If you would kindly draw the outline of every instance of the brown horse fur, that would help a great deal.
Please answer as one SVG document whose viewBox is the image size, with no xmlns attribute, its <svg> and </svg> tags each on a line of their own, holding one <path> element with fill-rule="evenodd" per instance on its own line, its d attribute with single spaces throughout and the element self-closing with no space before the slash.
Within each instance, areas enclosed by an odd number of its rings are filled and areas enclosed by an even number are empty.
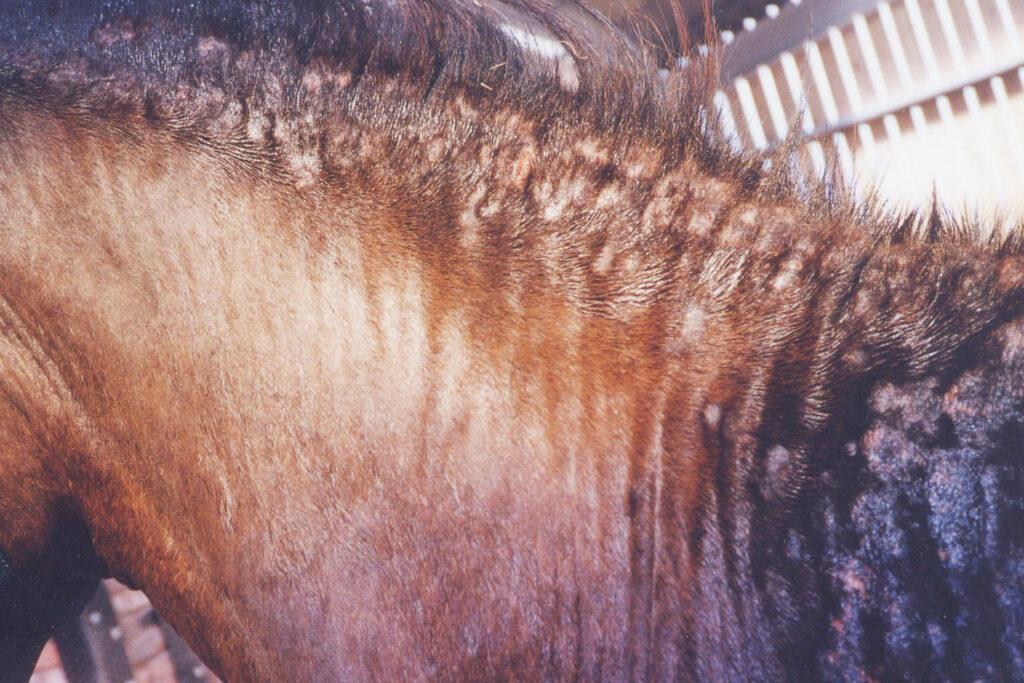
<svg viewBox="0 0 1024 683">
<path fill-rule="evenodd" d="M 38 1 L 0 7 L 0 550 L 54 603 L 71 600 L 105 572 L 140 588 L 215 671 L 231 680 L 486 678 L 1019 678 L 1024 675 L 1024 464 L 1023 256 L 1019 238 L 982 239 L 936 215 L 894 217 L 789 179 L 786 159 L 736 158 L 718 138 L 704 103 L 712 81 L 702 72 L 658 74 L 643 54 L 576 3 L 484 0 L 184 1 Z M 0 655 L 33 654 L 46 626 L 0 632 Z"/>
</svg>

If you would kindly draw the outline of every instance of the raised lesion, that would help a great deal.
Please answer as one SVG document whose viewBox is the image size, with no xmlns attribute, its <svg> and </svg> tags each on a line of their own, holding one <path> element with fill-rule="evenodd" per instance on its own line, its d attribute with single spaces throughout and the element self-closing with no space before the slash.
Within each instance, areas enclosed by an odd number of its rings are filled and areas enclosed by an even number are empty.
<svg viewBox="0 0 1024 683">
<path fill-rule="evenodd" d="M 845 678 L 885 674 L 943 678 L 1019 676 L 1023 652 L 1015 628 L 1022 618 L 1017 588 L 1024 580 L 1024 544 L 1018 531 L 1024 507 L 1019 491 L 1024 471 L 1024 389 L 1018 379 L 1024 371 L 1024 354 L 1007 346 L 1006 328 L 994 337 L 999 341 L 981 363 L 948 383 L 931 378 L 909 383 L 879 385 L 867 404 L 869 425 L 848 457 L 857 463 L 860 475 L 846 481 L 834 480 L 833 509 L 823 528 L 830 541 L 820 565 L 830 571 L 831 611 L 828 641 L 821 653 L 822 670 L 830 677 Z"/>
</svg>

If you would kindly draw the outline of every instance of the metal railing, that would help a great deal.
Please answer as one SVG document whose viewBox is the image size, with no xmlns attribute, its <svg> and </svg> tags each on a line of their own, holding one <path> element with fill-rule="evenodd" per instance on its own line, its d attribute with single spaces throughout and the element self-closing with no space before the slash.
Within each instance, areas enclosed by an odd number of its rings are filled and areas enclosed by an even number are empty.
<svg viewBox="0 0 1024 683">
<path fill-rule="evenodd" d="M 893 205 L 919 205 L 936 193 L 948 207 L 1020 219 L 1024 213 L 1024 4 L 1008 0 L 803 0 L 797 4 L 769 5 L 766 18 L 746 21 L 746 31 L 723 34 L 722 70 L 724 86 L 714 99 L 724 126 L 740 147 L 770 150 L 794 134 L 806 141 L 801 152 L 804 170 L 816 176 L 836 167 L 841 178 L 861 188 L 871 187 Z"/>
<path fill-rule="evenodd" d="M 53 637 L 48 658 L 45 654 L 30 681 L 34 683 L 128 683 L 136 680 L 159 681 L 175 681 L 179 683 L 215 683 L 218 679 L 209 672 L 168 624 L 160 617 L 141 593 L 132 591 L 111 580 L 102 584 L 80 618 L 68 623 Z"/>
</svg>

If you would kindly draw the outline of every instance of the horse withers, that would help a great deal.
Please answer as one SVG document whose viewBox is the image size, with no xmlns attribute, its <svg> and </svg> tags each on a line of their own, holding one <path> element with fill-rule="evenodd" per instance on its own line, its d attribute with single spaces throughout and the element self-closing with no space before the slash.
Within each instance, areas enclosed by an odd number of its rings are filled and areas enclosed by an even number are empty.
<svg viewBox="0 0 1024 683">
<path fill-rule="evenodd" d="M 711 70 L 658 70 L 655 57 L 576 2 L 551 0 L 33 1 L 0 7 L 0 651 L 8 677 L 26 677 L 43 638 L 108 574 L 142 590 L 215 672 L 230 680 L 486 678 L 1022 678 L 1022 511 L 1024 249 L 1019 236 L 986 238 L 935 210 L 905 217 L 847 199 L 829 182 L 811 188 L 794 181 L 786 155 L 737 157 L 719 136 L 706 104 L 715 79 Z"/>
</svg>

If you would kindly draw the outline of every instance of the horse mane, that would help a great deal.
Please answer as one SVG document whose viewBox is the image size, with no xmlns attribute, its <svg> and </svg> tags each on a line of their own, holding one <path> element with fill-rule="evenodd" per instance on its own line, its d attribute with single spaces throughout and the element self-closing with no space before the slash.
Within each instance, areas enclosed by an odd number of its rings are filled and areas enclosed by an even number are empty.
<svg viewBox="0 0 1024 683">
<path fill-rule="evenodd" d="M 188 140 L 228 147 L 254 164 L 274 156 L 274 150 L 321 156 L 325 137 L 331 136 L 332 113 L 349 109 L 371 117 L 381 82 L 407 102 L 420 102 L 423 108 L 459 100 L 486 114 L 500 111 L 515 112 L 542 128 L 550 127 L 571 110 L 580 124 L 609 138 L 648 135 L 663 143 L 692 139 L 700 102 L 685 78 L 659 79 L 652 53 L 576 0 L 513 1 L 487 0 L 343 0 L 331 3 L 282 1 L 233 3 L 215 0 L 186 3 L 87 1 L 83 2 L 29 2 L 27 7 L 0 8 L 0 92 L 46 97 L 55 105 L 107 115 L 132 109 Z M 303 141 L 288 136 L 284 130 L 301 127 Z"/>
<path fill-rule="evenodd" d="M 387 0 L 196 2 L 72 0 L 0 8 L 0 105 L 0 118 L 17 109 L 50 111 L 86 131 L 113 131 L 127 139 L 153 133 L 195 154 L 211 158 L 240 179 L 265 180 L 328 207 L 351 186 L 372 194 L 398 214 L 436 213 L 457 217 L 395 236 L 438 270 L 450 268 L 455 254 L 480 271 L 499 273 L 493 286 L 524 279 L 564 296 L 574 307 L 620 319 L 692 284 L 688 277 L 737 278 L 747 287 L 796 281 L 804 297 L 813 297 L 822 275 L 812 269 L 846 270 L 832 258 L 883 258 L 880 249 L 894 248 L 892 259 L 926 258 L 898 252 L 904 246 L 975 254 L 978 262 L 1024 253 L 1021 229 L 989 236 L 938 207 L 898 217 L 873 200 L 854 202 L 836 182 L 798 182 L 791 159 L 795 141 L 770 154 L 738 155 L 719 132 L 710 102 L 715 76 L 713 60 L 670 70 L 658 69 L 655 48 L 624 34 L 577 0 Z M 952 289 L 935 293 L 954 310 L 966 302 Z M 691 274 L 680 268 L 680 254 L 695 265 Z M 17 135 L 22 124 L 13 119 L 5 127 Z"/>
<path fill-rule="evenodd" d="M 722 137 L 710 100 L 717 83 L 715 60 L 686 61 L 687 67 L 663 69 L 663 47 L 625 33 L 578 0 L 377 0 L 229 2 L 218 0 L 187 2 L 92 0 L 35 1 L 0 7 L 0 97 L 46 102 L 48 108 L 105 119 L 136 116 L 170 132 L 183 144 L 229 161 L 237 171 L 301 185 L 337 180 L 339 121 L 346 118 L 387 131 L 394 140 L 436 136 L 439 112 L 454 106 L 475 123 L 511 120 L 527 124 L 533 136 L 568 127 L 579 140 L 600 141 L 603 150 L 620 150 L 605 165 L 622 166 L 630 150 L 637 156 L 656 148 L 659 168 L 677 168 L 685 162 L 703 177 L 734 180 L 745 199 L 760 196 L 810 210 L 802 217 L 819 224 L 842 224 L 847 229 L 868 228 L 874 239 L 901 241 L 916 234 L 977 243 L 979 231 L 967 229 L 934 204 L 931 210 L 897 218 L 871 198 L 856 204 L 832 177 L 801 183 L 792 175 L 795 140 L 772 152 L 741 155 Z M 1020 229 L 995 234 L 999 250 L 1020 251 Z M 456 142 L 482 132 L 479 124 L 473 131 L 444 131 Z"/>
<path fill-rule="evenodd" d="M 51 111 L 85 131 L 114 131 L 126 140 L 153 133 L 196 155 L 206 156 L 242 181 L 269 182 L 330 212 L 351 187 L 372 195 L 394 214 L 435 217 L 417 229 L 389 234 L 395 250 L 410 250 L 442 279 L 453 268 L 476 272 L 493 296 L 508 286 L 555 293 L 576 309 L 623 321 L 676 299 L 690 287 L 720 299 L 725 287 L 795 289 L 809 304 L 824 281 L 849 280 L 843 287 L 887 289 L 884 261 L 924 263 L 940 252 L 992 263 L 1024 253 L 1023 231 L 986 232 L 938 207 L 898 216 L 870 198 L 854 202 L 837 182 L 798 182 L 791 159 L 795 141 L 768 155 L 737 154 L 719 131 L 710 105 L 715 63 L 659 70 L 654 47 L 628 37 L 577 0 L 388 0 L 193 2 L 71 0 L 0 9 L 0 105 L 0 118 L 18 109 Z M 1006 268 L 975 283 L 935 290 L 935 304 L 952 317 L 990 286 L 1014 288 Z M 897 335 L 917 354 L 958 346 L 949 338 L 910 328 Z M 989 321 L 1005 317 L 1017 304 L 1000 293 L 982 306 Z M 851 261 L 874 261 L 880 270 L 867 279 L 847 277 Z M 330 241 L 328 220 L 308 227 L 313 242 Z M 687 330 L 686 312 L 678 307 L 669 334 Z M 937 277 L 964 278 L 961 264 L 937 269 Z M 31 135 L 15 118 L 3 128 Z M 883 322 L 873 319 L 866 327 L 888 336 Z"/>
</svg>

